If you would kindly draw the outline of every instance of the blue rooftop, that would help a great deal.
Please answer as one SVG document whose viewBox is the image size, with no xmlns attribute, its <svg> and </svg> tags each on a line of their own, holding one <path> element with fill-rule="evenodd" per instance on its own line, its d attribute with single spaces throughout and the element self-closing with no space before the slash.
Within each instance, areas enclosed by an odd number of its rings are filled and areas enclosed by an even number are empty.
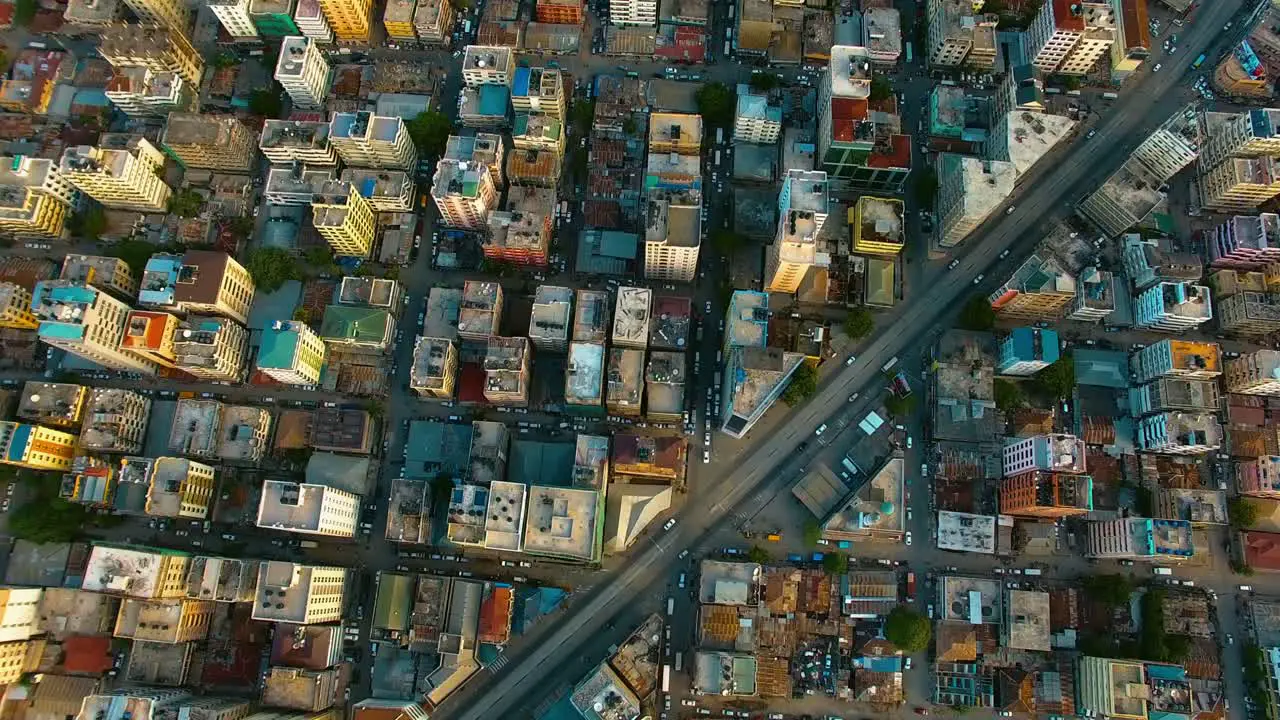
<svg viewBox="0 0 1280 720">
<path fill-rule="evenodd" d="M 517 67 L 513 77 L 512 94 L 516 96 L 524 97 L 529 95 L 529 91 L 531 75 L 531 69 L 527 67 Z"/>
<path fill-rule="evenodd" d="M 148 261 L 144 269 L 139 296 L 139 303 L 162 306 L 174 305 L 176 285 L 182 265 L 182 256 L 168 255 L 154 255 Z"/>
<path fill-rule="evenodd" d="M 33 429 L 32 425 L 26 424 L 16 424 L 9 447 L 8 454 L 8 460 L 13 461 L 18 461 L 22 460 L 25 450 L 29 442 Z"/>
<path fill-rule="evenodd" d="M 480 87 L 478 91 L 479 95 L 479 113 L 484 116 L 506 116 L 509 99 L 509 92 L 505 86 L 487 84 Z"/>
</svg>

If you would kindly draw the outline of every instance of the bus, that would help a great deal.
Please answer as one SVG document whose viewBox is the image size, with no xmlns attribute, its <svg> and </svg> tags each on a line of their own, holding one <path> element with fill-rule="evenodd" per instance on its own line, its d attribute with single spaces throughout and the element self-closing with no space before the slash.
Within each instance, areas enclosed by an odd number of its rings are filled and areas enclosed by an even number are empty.
<svg viewBox="0 0 1280 720">
<path fill-rule="evenodd" d="M 913 61 L 913 44 L 910 40 L 905 44 L 906 58 L 906 63 L 910 65 Z"/>
<path fill-rule="evenodd" d="M 1206 59 L 1206 54 L 1201 53 L 1191 65 L 1191 69 L 1199 69 Z"/>
<path fill-rule="evenodd" d="M 669 693 L 670 691 L 671 665 L 664 665 L 662 679 L 662 692 Z"/>
<path fill-rule="evenodd" d="M 842 465 L 852 475 L 856 476 L 860 474 L 860 470 L 856 464 L 852 462 L 851 458 L 847 457 L 842 458 Z"/>
</svg>

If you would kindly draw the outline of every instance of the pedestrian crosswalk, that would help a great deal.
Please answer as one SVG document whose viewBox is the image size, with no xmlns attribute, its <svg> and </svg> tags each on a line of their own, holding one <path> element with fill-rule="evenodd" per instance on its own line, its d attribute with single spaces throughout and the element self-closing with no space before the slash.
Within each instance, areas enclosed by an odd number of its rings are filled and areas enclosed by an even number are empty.
<svg viewBox="0 0 1280 720">
<path fill-rule="evenodd" d="M 490 671 L 495 673 L 498 671 L 510 662 L 510 658 L 505 654 L 500 654 L 487 666 Z"/>
</svg>

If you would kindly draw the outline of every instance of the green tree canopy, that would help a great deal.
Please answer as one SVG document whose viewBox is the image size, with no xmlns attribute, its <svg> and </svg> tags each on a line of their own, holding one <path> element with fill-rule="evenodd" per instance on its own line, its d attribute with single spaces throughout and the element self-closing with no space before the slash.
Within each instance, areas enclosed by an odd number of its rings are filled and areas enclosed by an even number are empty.
<svg viewBox="0 0 1280 720">
<path fill-rule="evenodd" d="M 760 72 L 752 75 L 748 83 L 751 90 L 761 93 L 765 93 L 778 87 L 780 82 L 776 74 L 769 72 Z"/>
<path fill-rule="evenodd" d="M 447 473 L 442 473 L 437 474 L 432 480 L 430 485 L 433 508 L 437 510 L 448 505 L 454 486 L 452 477 Z"/>
<path fill-rule="evenodd" d="M 822 534 L 822 527 L 815 521 L 811 519 L 805 521 L 802 531 L 803 533 L 803 540 L 806 546 L 811 547 L 816 546 Z"/>
<path fill-rule="evenodd" d="M 1119 574 L 1101 574 L 1083 577 L 1083 587 L 1090 598 L 1111 606 L 1117 606 L 1127 603 L 1133 590 L 1132 584 L 1126 576 Z"/>
<path fill-rule="evenodd" d="M 9 515 L 8 528 L 11 534 L 16 537 L 38 543 L 67 542 L 75 538 L 86 524 L 89 515 L 85 506 L 69 502 L 57 497 L 49 497 L 30 501 Z"/>
<path fill-rule="evenodd" d="M 1251 528 L 1257 523 L 1260 512 L 1259 506 L 1251 500 L 1238 496 L 1230 499 L 1228 505 L 1228 515 L 1231 525 L 1236 528 L 1245 529 Z"/>
<path fill-rule="evenodd" d="M 112 244 L 104 251 L 105 255 L 121 259 L 128 265 L 136 278 L 141 276 L 150 257 L 162 249 L 148 242 L 129 239 Z"/>
<path fill-rule="evenodd" d="M 571 111 L 573 122 L 578 134 L 585 135 L 589 132 L 594 122 L 594 110 L 595 104 L 593 100 L 582 100 L 574 102 Z"/>
<path fill-rule="evenodd" d="M 893 418 L 900 420 L 906 418 L 915 408 L 916 402 L 914 394 L 903 397 L 891 393 L 886 396 L 884 402 L 885 408 Z"/>
<path fill-rule="evenodd" d="M 940 186 L 936 171 L 929 165 L 915 173 L 913 190 L 918 204 L 925 210 L 933 210 L 935 199 Z"/>
<path fill-rule="evenodd" d="M 1026 405 L 1026 396 L 1018 384 L 1008 380 L 997 378 L 994 382 L 994 398 L 997 408 L 1003 412 L 1011 412 Z"/>
<path fill-rule="evenodd" d="M 302 276 L 296 258 L 286 251 L 274 248 L 260 248 L 253 251 L 248 257 L 246 268 L 254 280 L 257 290 L 270 293 L 278 289 L 288 280 L 301 280 Z"/>
<path fill-rule="evenodd" d="M 1067 399 L 1071 396 L 1076 384 L 1073 359 L 1070 355 L 1063 355 L 1056 362 L 1041 370 L 1033 378 L 1032 383 L 1042 395 L 1055 399 Z"/>
<path fill-rule="evenodd" d="M 30 25 L 38 9 L 38 4 L 36 0 L 16 0 L 13 21 L 15 25 L 24 27 Z"/>
<path fill-rule="evenodd" d="M 713 247 L 721 254 L 727 256 L 733 255 L 735 251 L 745 243 L 745 238 L 741 235 L 729 229 L 722 228 L 713 231 L 711 235 L 711 242 Z"/>
<path fill-rule="evenodd" d="M 426 157 L 437 158 L 444 154 L 447 144 L 448 137 L 453 133 L 454 125 L 447 115 L 434 111 L 428 111 L 419 114 L 407 123 L 407 131 L 421 154 Z"/>
<path fill-rule="evenodd" d="M 736 96 L 730 88 L 722 83 L 716 82 L 710 82 L 704 84 L 697 92 L 695 96 L 699 111 L 707 129 L 718 127 L 728 127 L 732 125 L 736 109 Z"/>
<path fill-rule="evenodd" d="M 844 331 L 851 339 L 858 340 L 870 334 L 875 328 L 874 318 L 866 308 L 859 306 L 849 311 L 845 318 L 843 326 Z"/>
<path fill-rule="evenodd" d="M 747 557 L 750 562 L 761 564 L 769 564 L 772 560 L 772 556 L 767 550 L 757 545 L 753 545 L 747 553 Z"/>
<path fill-rule="evenodd" d="M 268 119 L 279 119 L 283 111 L 283 105 L 281 95 L 275 88 L 273 83 L 273 88 L 253 90 L 249 99 L 249 109 L 252 114 L 261 116 Z"/>
<path fill-rule="evenodd" d="M 843 553 L 837 552 L 829 552 L 823 554 L 822 564 L 824 569 L 827 573 L 832 575 L 844 573 L 848 571 L 848 559 Z"/>
<path fill-rule="evenodd" d="M 91 241 L 96 241 L 106 229 L 107 223 L 103 208 L 94 202 L 88 207 L 73 214 L 67 221 L 67 225 L 73 237 L 79 238 Z"/>
<path fill-rule="evenodd" d="M 196 217 L 204 204 L 204 198 L 193 189 L 185 188 L 171 195 L 168 204 L 168 212 L 186 218 Z"/>
<path fill-rule="evenodd" d="M 987 299 L 980 295 L 973 295 L 966 303 L 959 314 L 958 323 L 960 328 L 972 331 L 986 331 L 991 329 L 995 322 L 995 313 Z"/>
<path fill-rule="evenodd" d="M 901 651 L 911 654 L 924 651 L 928 647 L 931 637 L 931 628 L 929 620 L 921 614 L 912 610 L 906 606 L 899 605 L 890 612 L 885 622 L 884 631 L 885 638 Z"/>
<path fill-rule="evenodd" d="M 883 74 L 877 73 L 872 78 L 870 93 L 870 100 L 877 102 L 883 101 L 889 99 L 893 94 L 892 86 L 887 76 Z"/>
<path fill-rule="evenodd" d="M 786 388 L 782 394 L 781 399 L 790 406 L 794 406 L 812 397 L 817 391 L 817 371 L 807 362 L 802 362 L 792 375 Z"/>
</svg>

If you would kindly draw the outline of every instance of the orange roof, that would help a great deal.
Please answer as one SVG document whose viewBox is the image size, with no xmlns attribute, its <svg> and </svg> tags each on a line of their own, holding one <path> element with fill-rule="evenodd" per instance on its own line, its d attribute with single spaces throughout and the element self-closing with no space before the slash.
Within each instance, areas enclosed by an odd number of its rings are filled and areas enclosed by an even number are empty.
<svg viewBox="0 0 1280 720">
<path fill-rule="evenodd" d="M 480 642 L 503 644 L 507 642 L 510 636 L 513 601 L 513 590 L 509 587 L 494 587 L 492 592 L 483 601 L 480 610 L 479 626 L 477 638 Z"/>
<path fill-rule="evenodd" d="M 1071 10 L 1078 5 L 1078 0 L 1053 0 L 1054 21 L 1057 29 L 1072 32 L 1083 32 L 1086 26 L 1082 13 L 1078 14 Z"/>
<path fill-rule="evenodd" d="M 1145 0 L 1121 0 L 1121 7 L 1125 36 L 1124 40 L 1126 48 L 1150 48 L 1150 39 L 1148 23 L 1148 13 Z"/>
<path fill-rule="evenodd" d="M 112 668 L 113 664 L 110 650 L 111 638 L 104 636 L 76 636 L 68 637 L 63 643 L 64 661 L 64 670 L 71 673 L 99 674 L 104 673 Z"/>
<path fill-rule="evenodd" d="M 157 350 L 162 348 L 168 315 L 162 312 L 155 312 L 132 310 L 128 317 L 131 324 L 134 319 L 142 319 L 146 324 L 144 333 L 140 335 L 126 333 L 122 340 L 122 346 L 126 348 L 143 348 L 151 350 Z"/>
<path fill-rule="evenodd" d="M 911 139 L 908 135 L 890 135 L 888 148 L 876 147 L 868 158 L 866 166 L 876 168 L 911 168 Z"/>
<path fill-rule="evenodd" d="M 850 142 L 855 139 L 857 125 L 866 119 L 868 114 L 868 101 L 864 98 L 832 98 L 831 105 L 832 128 L 831 133 L 834 140 Z"/>
<path fill-rule="evenodd" d="M 1265 570 L 1276 571 L 1280 570 L 1280 534 L 1251 531 L 1242 533 L 1246 564 L 1256 570 Z"/>
</svg>

